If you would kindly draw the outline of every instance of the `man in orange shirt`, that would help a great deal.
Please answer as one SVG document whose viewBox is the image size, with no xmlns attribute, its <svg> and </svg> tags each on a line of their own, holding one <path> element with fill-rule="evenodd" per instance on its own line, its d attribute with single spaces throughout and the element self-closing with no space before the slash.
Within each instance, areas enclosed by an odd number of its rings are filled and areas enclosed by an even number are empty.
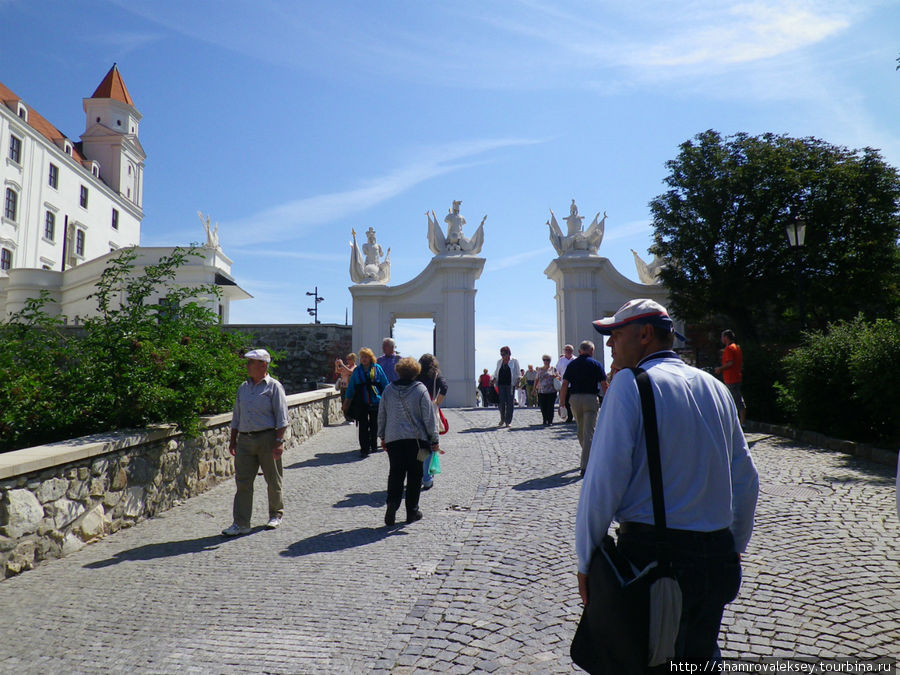
<svg viewBox="0 0 900 675">
<path fill-rule="evenodd" d="M 722 375 L 722 379 L 731 393 L 738 411 L 741 424 L 746 424 L 746 408 L 741 394 L 742 372 L 742 351 L 735 341 L 735 336 L 733 330 L 727 329 L 721 333 L 721 342 L 725 346 L 722 353 L 722 365 L 716 368 L 715 372 Z"/>
</svg>

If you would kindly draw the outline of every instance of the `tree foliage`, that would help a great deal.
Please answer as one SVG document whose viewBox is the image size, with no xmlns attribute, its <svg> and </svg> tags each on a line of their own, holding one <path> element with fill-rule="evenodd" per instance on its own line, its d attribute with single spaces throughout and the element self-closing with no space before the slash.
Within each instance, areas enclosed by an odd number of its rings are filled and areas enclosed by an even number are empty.
<svg viewBox="0 0 900 675">
<path fill-rule="evenodd" d="M 866 318 L 895 317 L 900 303 L 900 176 L 874 149 L 850 150 L 813 138 L 800 139 L 771 134 L 752 136 L 741 133 L 726 138 L 711 129 L 682 144 L 677 158 L 668 162 L 667 191 L 650 202 L 655 233 L 652 251 L 673 262 L 660 275 L 670 294 L 672 311 L 687 321 L 700 321 L 714 314 L 725 315 L 739 335 L 754 342 L 797 343 L 803 323 L 814 329 L 862 313 Z M 794 250 L 787 245 L 786 226 L 798 221 L 806 222 L 806 246 Z"/>
<path fill-rule="evenodd" d="M 900 398 L 900 381 L 891 375 L 900 349 L 900 320 L 891 321 L 882 319 L 867 323 L 860 315 L 850 321 L 842 321 L 829 326 L 826 331 L 817 331 L 806 334 L 802 345 L 789 353 L 784 359 L 785 383 L 777 386 L 781 403 L 799 426 L 843 438 L 884 443 L 888 447 L 896 447 L 900 441 L 900 416 L 897 403 Z"/>
<path fill-rule="evenodd" d="M 135 271 L 135 251 L 124 248 L 105 268 L 93 297 L 97 303 L 97 315 L 85 321 L 83 335 L 76 335 L 47 313 L 48 295 L 29 301 L 25 308 L 0 326 L 0 451 L 117 428 L 140 427 L 150 423 L 173 422 L 188 435 L 199 430 L 199 415 L 230 410 L 236 388 L 246 375 L 240 355 L 246 337 L 221 331 L 216 314 L 195 299 L 219 292 L 214 286 L 178 287 L 171 284 L 179 267 L 196 251 L 180 249 L 139 271 Z M 161 301 L 152 302 L 162 292 Z"/>
</svg>

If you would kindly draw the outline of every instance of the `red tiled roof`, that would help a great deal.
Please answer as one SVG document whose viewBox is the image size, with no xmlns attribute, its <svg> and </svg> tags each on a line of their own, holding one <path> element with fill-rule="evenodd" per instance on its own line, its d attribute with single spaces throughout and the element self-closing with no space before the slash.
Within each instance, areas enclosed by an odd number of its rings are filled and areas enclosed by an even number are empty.
<svg viewBox="0 0 900 675">
<path fill-rule="evenodd" d="M 91 97 L 92 98 L 107 98 L 116 100 L 134 106 L 134 103 L 117 68 L 115 62 L 112 67 L 106 75 Z"/>
<path fill-rule="evenodd" d="M 35 110 L 28 105 L 28 120 L 27 124 L 33 128 L 39 133 L 52 142 L 62 141 L 64 139 L 69 140 L 73 146 L 72 155 L 73 159 L 80 162 L 86 159 L 75 146 L 75 142 L 68 138 Z M 14 107 L 14 103 L 22 99 L 0 82 L 0 101 L 13 105 L 12 109 L 14 113 L 17 112 Z M 24 119 L 19 121 L 24 123 Z"/>
</svg>

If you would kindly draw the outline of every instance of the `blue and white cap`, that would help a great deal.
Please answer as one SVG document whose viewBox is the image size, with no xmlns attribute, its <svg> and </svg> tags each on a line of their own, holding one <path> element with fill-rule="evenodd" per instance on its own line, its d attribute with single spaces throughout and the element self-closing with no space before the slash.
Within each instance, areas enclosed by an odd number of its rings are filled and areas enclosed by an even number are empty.
<svg viewBox="0 0 900 675">
<path fill-rule="evenodd" d="M 685 338 L 674 330 L 674 324 L 667 311 L 661 304 L 649 299 L 635 299 L 627 302 L 617 310 L 613 316 L 597 320 L 592 323 L 596 331 L 604 335 L 609 335 L 615 329 L 631 323 L 649 324 L 666 329 L 674 333 L 681 340 L 685 342 Z"/>
</svg>

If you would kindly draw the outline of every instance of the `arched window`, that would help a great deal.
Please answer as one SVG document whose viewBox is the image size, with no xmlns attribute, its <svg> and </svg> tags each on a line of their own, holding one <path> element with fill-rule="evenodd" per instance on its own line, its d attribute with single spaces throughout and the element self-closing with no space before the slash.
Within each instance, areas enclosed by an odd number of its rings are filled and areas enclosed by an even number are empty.
<svg viewBox="0 0 900 675">
<path fill-rule="evenodd" d="M 4 205 L 4 217 L 16 222 L 18 194 L 11 188 L 7 188 Z"/>
</svg>

